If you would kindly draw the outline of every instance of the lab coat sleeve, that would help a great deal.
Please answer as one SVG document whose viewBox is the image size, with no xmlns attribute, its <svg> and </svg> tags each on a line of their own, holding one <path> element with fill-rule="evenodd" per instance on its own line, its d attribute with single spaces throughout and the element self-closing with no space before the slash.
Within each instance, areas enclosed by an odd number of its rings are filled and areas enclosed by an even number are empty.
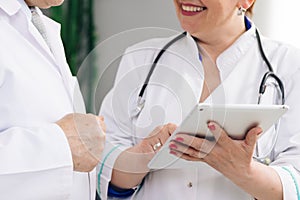
<svg viewBox="0 0 300 200">
<path fill-rule="evenodd" d="M 299 189 L 299 182 L 300 178 L 299 176 L 299 172 L 296 171 L 294 167 L 290 166 L 284 166 L 280 167 L 274 166 L 273 168 L 276 170 L 281 180 L 281 181 L 283 188 L 283 194 L 284 200 L 299 200 L 300 198 Z"/>
<path fill-rule="evenodd" d="M 133 53 L 137 57 L 138 52 L 130 48 L 128 48 L 122 58 L 119 67 L 113 88 L 105 98 L 100 109 L 100 115 L 104 116 L 107 128 L 106 139 L 106 144 L 104 152 L 102 156 L 102 160 L 98 167 L 98 192 L 102 200 L 108 199 L 107 198 L 108 185 L 111 179 L 111 176 L 115 161 L 122 151 L 134 145 L 132 129 L 132 121 L 131 114 L 134 103 L 133 102 L 137 99 L 141 84 L 144 79 L 140 72 L 144 70 L 149 70 L 149 68 L 140 67 L 133 58 Z"/>
<path fill-rule="evenodd" d="M 300 198 L 300 145 L 300 127 L 298 122 L 300 114 L 300 106 L 299 102 L 300 96 L 299 92 L 300 90 L 300 67 L 295 71 L 291 71 L 294 73 L 289 76 L 284 78 L 285 82 L 286 92 L 286 103 L 290 108 L 286 115 L 283 116 L 280 123 L 279 134 L 276 146 L 275 147 L 275 161 L 271 165 L 277 172 L 281 180 L 283 187 L 284 196 L 284 200 L 299 200 Z"/>
<path fill-rule="evenodd" d="M 71 152 L 69 148 L 68 142 L 62 130 L 55 124 L 45 124 L 40 127 L 32 128 L 12 127 L 1 131 L 0 136 L 0 158 L 1 162 L 0 169 L 0 199 L 19 199 L 21 195 L 26 199 L 65 199 L 69 197 L 72 184 L 73 169 Z"/>
</svg>

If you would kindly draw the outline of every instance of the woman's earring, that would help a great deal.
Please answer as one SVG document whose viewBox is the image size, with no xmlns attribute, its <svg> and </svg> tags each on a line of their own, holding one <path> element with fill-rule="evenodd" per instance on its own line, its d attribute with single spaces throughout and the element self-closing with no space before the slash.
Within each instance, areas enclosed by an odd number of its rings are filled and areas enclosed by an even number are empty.
<svg viewBox="0 0 300 200">
<path fill-rule="evenodd" d="M 246 9 L 241 6 L 240 6 L 238 10 L 238 14 L 237 12 L 238 16 L 239 16 L 243 15 L 246 11 Z"/>
</svg>

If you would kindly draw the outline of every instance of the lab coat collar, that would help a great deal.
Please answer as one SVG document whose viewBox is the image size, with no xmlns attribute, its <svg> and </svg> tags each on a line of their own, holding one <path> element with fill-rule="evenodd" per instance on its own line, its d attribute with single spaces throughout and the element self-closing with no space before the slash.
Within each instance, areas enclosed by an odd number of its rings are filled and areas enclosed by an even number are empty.
<svg viewBox="0 0 300 200">
<path fill-rule="evenodd" d="M 59 72 L 61 75 L 68 91 L 70 91 L 70 99 L 72 102 L 73 94 L 71 89 L 72 85 L 71 74 L 68 65 L 66 61 L 62 43 L 58 38 L 60 38 L 60 24 L 47 17 L 43 14 L 39 8 L 36 8 L 36 10 L 41 17 L 44 23 L 45 23 L 45 27 L 47 31 L 47 35 L 51 45 L 52 53 L 41 35 L 31 22 L 31 16 L 32 18 L 31 12 L 28 6 L 24 0 L 0 0 L 0 9 L 4 12 L 10 17 L 15 17 L 13 16 L 19 14 L 22 16 L 17 16 L 18 22 L 24 25 L 26 25 L 30 34 L 24 38 L 29 40 L 35 48 L 39 49 L 40 53 L 48 59 Z M 16 29 L 23 29 L 19 32 L 25 31 L 24 30 L 23 26 L 16 25 Z M 30 35 L 33 36 L 32 39 Z"/>
<path fill-rule="evenodd" d="M 44 15 L 39 8 L 36 8 L 37 13 L 40 15 L 43 21 L 45 26 L 48 39 L 49 40 L 52 51 L 51 53 L 50 49 L 45 41 L 42 37 L 39 38 L 41 38 L 40 42 L 42 42 L 42 44 L 43 48 L 47 51 L 50 57 L 55 60 L 59 57 L 54 49 L 56 45 L 55 43 L 57 43 L 54 41 L 58 41 L 54 38 L 60 37 L 61 25 Z M 41 34 L 38 35 L 41 36 Z"/>
<path fill-rule="evenodd" d="M 28 6 L 25 2 L 24 0 L 1 0 L 0 3 L 0 8 L 10 16 L 12 16 L 16 14 L 21 11 L 26 16 L 26 20 L 27 22 L 29 31 L 34 37 L 46 53 L 49 58 L 52 62 L 56 63 L 55 58 L 55 57 L 52 53 L 44 40 L 41 35 L 31 23 L 31 19 L 32 17 L 31 12 Z M 51 20 L 47 20 L 47 26 L 51 26 L 53 30 L 60 32 L 60 26 L 55 22 Z M 36 10 L 43 20 L 46 21 L 47 17 L 44 16 L 40 9 L 36 7 Z"/>
<path fill-rule="evenodd" d="M 244 33 L 227 49 L 219 55 L 216 61 L 217 66 L 220 72 L 220 77 L 222 82 L 229 77 L 229 74 L 234 70 L 242 56 L 246 54 L 249 49 L 256 41 L 256 36 L 255 32 L 256 28 L 253 22 L 250 29 Z M 199 66 L 200 61 L 199 58 L 198 48 L 197 44 L 191 35 L 187 34 L 187 45 L 193 54 L 187 55 L 185 56 L 193 58 L 191 60 L 194 64 L 194 66 Z M 223 102 L 224 97 L 222 92 L 216 92 L 219 90 L 223 90 L 221 84 L 205 101 L 211 101 L 212 96 L 215 102 L 220 101 L 219 103 Z M 204 74 L 203 68 L 202 70 L 201 66 L 198 70 L 200 74 Z M 200 95 L 199 98 L 200 100 Z"/>
<path fill-rule="evenodd" d="M 20 2 L 16 0 L 1 0 L 0 3 L 0 8 L 10 16 L 11 16 L 15 14 L 20 10 L 22 6 Z"/>
<path fill-rule="evenodd" d="M 221 80 L 227 79 L 226 78 L 234 68 L 239 60 L 256 41 L 256 34 L 255 32 L 256 28 L 254 23 L 249 19 L 247 20 L 249 20 L 251 24 L 251 28 L 244 33 L 227 49 L 219 55 L 216 61 L 217 66 L 220 72 Z M 188 32 L 186 37 L 188 42 L 188 45 L 191 49 L 193 53 L 192 57 L 197 59 L 193 59 L 195 63 L 199 62 L 199 52 L 197 44 L 193 38 Z M 203 73 L 204 72 L 200 69 L 201 73 Z"/>
<path fill-rule="evenodd" d="M 223 80 L 227 77 L 237 64 L 243 55 L 245 55 L 249 48 L 255 44 L 256 40 L 256 34 L 255 32 L 256 28 L 253 22 L 251 22 L 251 28 L 240 36 L 231 46 L 219 55 L 216 61 L 218 67 L 220 71 L 221 79 Z"/>
<path fill-rule="evenodd" d="M 198 66 L 201 66 L 202 64 L 199 58 L 199 55 L 198 46 L 196 42 L 192 36 L 191 37 L 190 33 L 187 33 L 185 39 L 174 43 L 174 44 L 170 46 L 170 49 L 177 53 L 176 54 L 181 56 L 185 58 L 187 62 L 189 62 L 191 65 L 193 67 L 201 74 L 199 75 L 203 75 L 203 68 Z M 186 50 L 187 48 L 188 50 L 188 51 Z M 181 47 L 186 47 L 184 48 Z"/>
<path fill-rule="evenodd" d="M 191 33 L 187 33 L 187 37 L 189 44 L 191 47 L 193 51 L 194 52 L 195 52 L 193 56 L 196 56 L 198 58 L 199 53 L 198 50 L 198 45 L 194 38 L 192 38 L 194 37 L 189 34 Z"/>
<path fill-rule="evenodd" d="M 232 45 L 218 56 L 216 61 L 217 65 L 221 73 L 223 72 L 227 75 L 234 67 L 238 61 L 247 51 L 253 44 L 256 40 L 256 34 L 255 32 L 256 28 L 253 22 L 248 19 L 251 23 L 251 28 L 240 36 Z M 199 52 L 197 44 L 193 37 L 188 33 L 187 34 L 187 43 L 189 47 L 193 53 L 191 56 L 197 60 L 199 63 Z"/>
</svg>

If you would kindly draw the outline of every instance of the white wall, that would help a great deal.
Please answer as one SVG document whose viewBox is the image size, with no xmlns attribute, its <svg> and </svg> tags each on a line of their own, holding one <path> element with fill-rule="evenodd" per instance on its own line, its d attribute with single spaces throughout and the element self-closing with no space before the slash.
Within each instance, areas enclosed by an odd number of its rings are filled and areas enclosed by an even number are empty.
<svg viewBox="0 0 300 200">
<path fill-rule="evenodd" d="M 172 0 L 95 0 L 95 6 L 96 22 L 99 32 L 100 42 L 110 37 L 115 34 L 128 30 L 140 27 L 160 27 L 172 29 L 179 30 L 179 24 L 178 24 Z"/>
<path fill-rule="evenodd" d="M 174 34 L 181 30 L 176 15 L 172 0 L 96 0 L 95 5 L 96 25 L 99 44 L 97 47 L 98 64 L 101 76 L 96 93 L 95 102 L 99 106 L 103 98 L 108 91 L 112 86 L 115 75 L 120 59 L 126 47 L 136 43 L 150 38 L 159 37 L 166 37 Z"/>
<path fill-rule="evenodd" d="M 300 14 L 299 10 L 300 6 L 300 0 L 258 0 L 255 6 L 254 19 L 255 23 L 264 35 L 272 38 L 278 40 L 288 43 L 292 44 L 300 48 L 300 38 L 299 40 L 300 32 L 300 28 L 299 24 Z"/>
</svg>

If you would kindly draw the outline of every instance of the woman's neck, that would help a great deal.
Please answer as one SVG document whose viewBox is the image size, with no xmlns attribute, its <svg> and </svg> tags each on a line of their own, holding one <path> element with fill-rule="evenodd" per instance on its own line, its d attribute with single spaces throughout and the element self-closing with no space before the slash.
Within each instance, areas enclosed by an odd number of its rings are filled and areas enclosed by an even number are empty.
<svg viewBox="0 0 300 200">
<path fill-rule="evenodd" d="M 200 45 L 202 49 L 204 49 L 206 52 L 210 57 L 215 64 L 216 62 L 217 57 L 235 42 L 246 30 L 245 26 L 243 21 L 238 23 L 241 25 L 237 26 L 236 25 L 232 26 L 222 27 L 215 29 L 207 34 L 201 34 L 201 36 L 200 36 L 194 35 L 196 36 L 198 45 Z"/>
</svg>

